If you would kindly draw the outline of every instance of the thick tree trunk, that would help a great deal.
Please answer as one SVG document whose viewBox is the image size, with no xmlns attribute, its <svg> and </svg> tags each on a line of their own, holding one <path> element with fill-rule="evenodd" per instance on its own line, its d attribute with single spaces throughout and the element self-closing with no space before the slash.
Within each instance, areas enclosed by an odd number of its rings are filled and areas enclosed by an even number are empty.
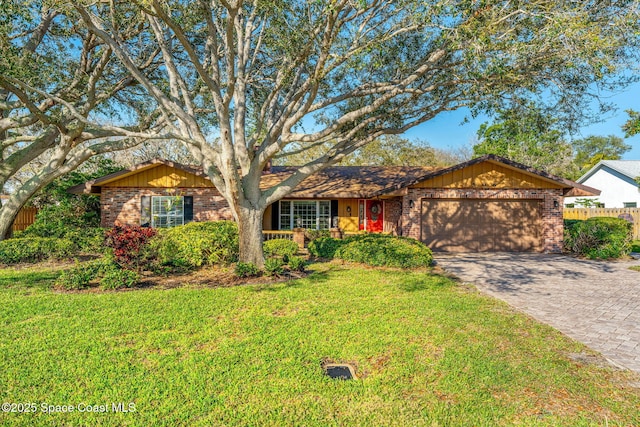
<svg viewBox="0 0 640 427">
<path fill-rule="evenodd" d="M 239 246 L 240 251 L 239 258 L 241 262 L 253 263 L 260 268 L 264 268 L 263 237 L 263 227 L 262 225 L 264 213 L 264 209 L 247 208 L 243 207 L 238 210 Z"/>
<path fill-rule="evenodd" d="M 12 237 L 12 226 L 14 222 L 17 215 L 26 202 L 26 200 L 19 200 L 18 198 L 10 197 L 0 209 L 0 241 Z"/>
</svg>

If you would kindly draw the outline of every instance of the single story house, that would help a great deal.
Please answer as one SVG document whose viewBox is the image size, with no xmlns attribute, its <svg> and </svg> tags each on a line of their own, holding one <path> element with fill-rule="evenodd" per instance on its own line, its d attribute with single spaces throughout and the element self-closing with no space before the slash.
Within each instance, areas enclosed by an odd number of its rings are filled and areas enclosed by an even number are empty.
<svg viewBox="0 0 640 427">
<path fill-rule="evenodd" d="M 488 155 L 447 168 L 414 167 L 348 166 L 330 167 L 306 179 L 287 197 L 269 206 L 265 212 L 263 226 L 265 230 L 290 230 L 295 227 L 323 229 L 337 226 L 346 233 L 362 231 L 391 233 L 421 240 L 435 250 L 458 252 L 463 251 L 513 251 L 558 252 L 562 250 L 563 230 L 562 208 L 564 196 L 591 196 L 599 194 L 598 190 L 492 155 Z M 163 160 L 154 160 L 73 187 L 70 191 L 79 194 L 100 194 L 103 227 L 113 226 L 115 222 L 163 227 L 194 221 L 232 219 L 232 213 L 228 205 L 201 169 Z M 281 181 L 291 174 L 295 167 L 273 167 L 264 171 L 261 186 L 268 187 Z"/>
<path fill-rule="evenodd" d="M 639 184 L 636 180 L 640 175 L 640 160 L 604 160 L 599 162 L 590 170 L 577 180 L 578 183 L 601 190 L 599 197 L 588 197 L 597 201 L 600 207 L 611 208 L 635 208 L 640 207 L 640 189 Z M 573 205 L 576 201 L 576 197 L 569 197 L 565 199 L 565 205 Z"/>
</svg>

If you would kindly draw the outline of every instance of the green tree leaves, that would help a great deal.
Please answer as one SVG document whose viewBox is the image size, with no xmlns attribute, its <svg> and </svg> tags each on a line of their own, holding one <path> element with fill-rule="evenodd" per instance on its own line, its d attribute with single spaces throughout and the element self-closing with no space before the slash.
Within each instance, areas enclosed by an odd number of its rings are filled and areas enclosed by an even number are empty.
<svg viewBox="0 0 640 427">
<path fill-rule="evenodd" d="M 624 143 L 622 138 L 614 136 L 589 136 L 569 142 L 568 132 L 561 126 L 561 122 L 550 112 L 545 112 L 531 103 L 523 107 L 519 106 L 508 110 L 502 110 L 498 113 L 494 122 L 482 124 L 477 132 L 478 142 L 473 148 L 474 157 L 486 154 L 496 154 L 556 175 L 576 179 L 600 161 L 620 159 L 624 153 L 630 150 L 631 146 Z"/>
<path fill-rule="evenodd" d="M 564 139 L 564 133 L 560 127 L 559 121 L 530 102 L 511 109 L 499 111 L 493 124 L 483 123 L 477 133 L 478 142 L 473 148 L 474 157 L 489 154 L 496 154 L 550 173 L 558 175 L 565 175 L 573 169 L 572 148 Z"/>
<path fill-rule="evenodd" d="M 573 141 L 575 153 L 575 162 L 582 172 L 586 172 L 602 160 L 616 160 L 621 159 L 622 155 L 633 147 L 629 145 L 625 144 L 622 138 L 613 135 L 605 136 L 592 136 L 594 135 Z"/>
<path fill-rule="evenodd" d="M 622 129 L 625 133 L 625 137 L 630 137 L 635 135 L 640 134 L 640 113 L 633 110 L 627 110 L 629 117 L 628 121 L 622 126 Z"/>
</svg>

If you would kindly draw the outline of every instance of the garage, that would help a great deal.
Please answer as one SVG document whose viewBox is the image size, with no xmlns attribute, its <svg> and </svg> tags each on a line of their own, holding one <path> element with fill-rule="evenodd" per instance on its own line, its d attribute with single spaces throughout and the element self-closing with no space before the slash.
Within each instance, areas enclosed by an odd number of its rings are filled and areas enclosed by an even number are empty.
<svg viewBox="0 0 640 427">
<path fill-rule="evenodd" d="M 511 199 L 423 199 L 421 206 L 421 240 L 434 250 L 452 252 L 489 252 L 494 251 L 517 252 L 540 252 L 544 251 L 543 238 L 542 205 L 539 199 L 520 200 Z"/>
</svg>

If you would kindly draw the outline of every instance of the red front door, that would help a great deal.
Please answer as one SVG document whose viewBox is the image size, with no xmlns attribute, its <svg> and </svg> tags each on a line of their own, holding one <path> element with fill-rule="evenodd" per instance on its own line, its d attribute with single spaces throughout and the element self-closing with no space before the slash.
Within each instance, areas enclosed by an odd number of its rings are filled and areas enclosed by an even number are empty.
<svg viewBox="0 0 640 427">
<path fill-rule="evenodd" d="M 360 230 L 365 230 L 371 232 L 383 232 L 383 217 L 384 215 L 383 202 L 379 200 L 360 200 L 360 207 L 361 211 L 360 220 Z"/>
</svg>

